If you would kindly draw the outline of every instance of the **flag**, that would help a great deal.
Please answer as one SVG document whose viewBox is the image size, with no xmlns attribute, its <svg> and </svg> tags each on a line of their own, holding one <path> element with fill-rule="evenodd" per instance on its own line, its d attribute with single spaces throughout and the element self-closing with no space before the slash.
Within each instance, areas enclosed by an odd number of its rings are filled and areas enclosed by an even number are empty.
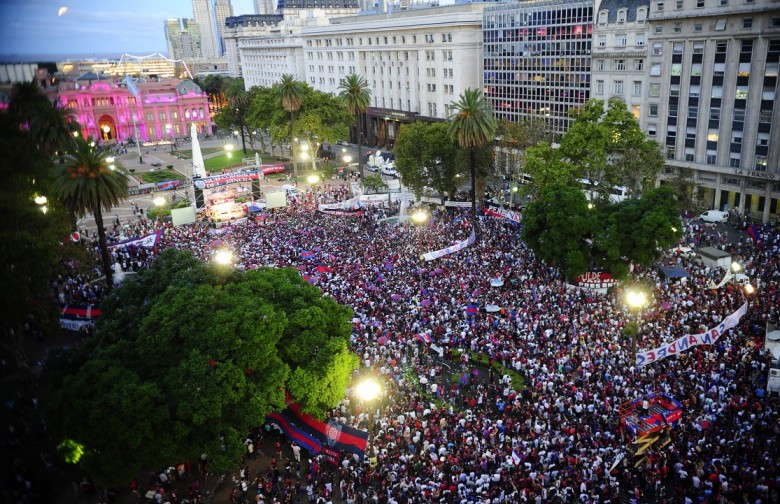
<svg viewBox="0 0 780 504">
<path fill-rule="evenodd" d="M 478 313 L 478 304 L 474 303 L 469 303 L 466 308 L 466 313 L 470 316 L 472 317 Z"/>
<path fill-rule="evenodd" d="M 753 240 L 755 244 L 759 241 L 759 237 L 758 232 L 754 224 L 750 224 L 747 229 L 747 233 Z"/>
<path fill-rule="evenodd" d="M 394 267 L 393 263 L 389 261 L 385 261 L 383 265 L 386 270 L 393 270 L 394 268 Z"/>
<path fill-rule="evenodd" d="M 327 446 L 338 452 L 348 452 L 363 456 L 367 445 L 368 433 L 333 420 L 326 423 L 319 421 L 300 410 L 300 406 L 296 403 L 291 403 L 282 413 L 288 417 L 295 426 L 318 441 L 323 448 Z"/>
<path fill-rule="evenodd" d="M 311 251 L 305 250 L 304 249 L 301 253 L 301 258 L 307 260 L 313 260 L 315 257 L 315 253 Z"/>
<path fill-rule="evenodd" d="M 140 95 L 139 89 L 138 89 L 133 80 L 129 75 L 130 74 L 126 74 L 126 83 L 128 91 L 137 99 L 139 99 Z"/>
<path fill-rule="evenodd" d="M 469 382 L 469 376 L 465 373 L 461 373 L 461 374 L 459 377 L 458 382 L 463 385 L 467 385 Z"/>
<path fill-rule="evenodd" d="M 426 333 L 419 333 L 415 335 L 416 339 L 424 343 L 430 343 L 432 342 L 432 338 Z"/>
<path fill-rule="evenodd" d="M 307 450 L 313 454 L 319 453 L 322 449 L 322 444 L 310 434 L 295 425 L 289 416 L 283 413 L 272 413 L 267 416 L 268 420 L 278 426 L 286 437 Z"/>
<path fill-rule="evenodd" d="M 321 265 L 316 267 L 316 270 L 321 273 L 330 272 L 334 271 L 332 269 L 332 268 L 325 266 L 324 266 Z"/>
</svg>

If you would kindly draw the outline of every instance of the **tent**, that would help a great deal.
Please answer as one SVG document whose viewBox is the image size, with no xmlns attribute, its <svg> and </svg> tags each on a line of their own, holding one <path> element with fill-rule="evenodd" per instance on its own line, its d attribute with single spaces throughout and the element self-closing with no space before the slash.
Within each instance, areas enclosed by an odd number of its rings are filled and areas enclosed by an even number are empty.
<svg viewBox="0 0 780 504">
<path fill-rule="evenodd" d="M 686 270 L 680 267 L 674 266 L 660 266 L 659 269 L 662 274 L 667 278 L 672 279 L 686 278 L 692 276 Z"/>
</svg>

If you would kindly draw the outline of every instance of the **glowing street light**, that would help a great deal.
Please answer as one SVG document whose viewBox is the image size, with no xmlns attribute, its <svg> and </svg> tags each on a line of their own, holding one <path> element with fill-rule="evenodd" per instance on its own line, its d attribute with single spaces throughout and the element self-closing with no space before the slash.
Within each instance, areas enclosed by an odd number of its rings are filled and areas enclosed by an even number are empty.
<svg viewBox="0 0 780 504">
<path fill-rule="evenodd" d="M 153 200 L 154 205 L 158 207 L 164 206 L 166 204 L 166 200 L 165 197 L 161 196 L 156 196 Z"/>
<path fill-rule="evenodd" d="M 755 292 L 755 288 L 750 284 L 746 284 L 744 288 L 745 293 L 749 295 L 754 293 Z"/>
<path fill-rule="evenodd" d="M 743 269 L 741 265 L 737 262 L 735 261 L 731 263 L 730 268 L 733 274 L 732 277 L 732 283 L 735 284 L 737 283 L 737 274 Z"/>
<path fill-rule="evenodd" d="M 217 264 L 224 265 L 228 265 L 232 263 L 233 259 L 233 254 L 230 250 L 224 249 L 219 249 L 214 255 L 214 260 Z"/>
<path fill-rule="evenodd" d="M 372 456 L 373 426 L 373 414 L 374 410 L 372 402 L 381 394 L 381 386 L 374 378 L 366 378 L 356 386 L 355 392 L 357 396 L 368 404 L 369 420 L 368 456 L 370 461 Z"/>
<path fill-rule="evenodd" d="M 320 181 L 320 177 L 315 174 L 311 174 L 306 179 L 312 188 L 314 193 L 315 199 L 315 204 L 317 208 L 319 206 L 318 193 L 318 189 L 317 185 Z"/>
<path fill-rule="evenodd" d="M 639 314 L 642 308 L 646 305 L 648 301 L 646 293 L 637 289 L 630 289 L 626 291 L 625 300 L 628 306 L 636 311 L 635 316 L 636 331 L 634 333 L 632 337 L 632 356 L 635 362 L 636 358 L 636 351 L 639 328 Z"/>
<path fill-rule="evenodd" d="M 232 152 L 234 148 L 235 147 L 231 144 L 227 144 L 226 146 L 225 144 L 225 150 L 228 158 L 231 158 L 232 156 Z"/>
<path fill-rule="evenodd" d="M 412 213 L 411 216 L 412 220 L 417 224 L 423 224 L 427 221 L 429 217 L 428 213 L 421 209 L 419 209 Z"/>
</svg>

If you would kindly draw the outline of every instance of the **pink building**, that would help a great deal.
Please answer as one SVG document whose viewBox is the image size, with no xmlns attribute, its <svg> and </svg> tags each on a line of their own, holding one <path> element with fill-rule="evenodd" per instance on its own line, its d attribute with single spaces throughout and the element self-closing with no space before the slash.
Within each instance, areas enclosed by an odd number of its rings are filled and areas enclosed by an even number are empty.
<svg viewBox="0 0 780 504">
<path fill-rule="evenodd" d="M 167 141 L 190 136 L 191 124 L 195 124 L 199 135 L 210 135 L 212 131 L 212 120 L 209 109 L 207 96 L 192 80 L 166 79 L 156 82 L 136 82 L 139 92 L 138 101 L 129 91 L 122 80 L 114 78 L 100 78 L 91 72 L 71 81 L 60 81 L 57 96 L 62 105 L 74 111 L 84 135 L 110 142 L 117 141 L 123 142 L 135 139 L 134 124 L 141 142 Z"/>
</svg>

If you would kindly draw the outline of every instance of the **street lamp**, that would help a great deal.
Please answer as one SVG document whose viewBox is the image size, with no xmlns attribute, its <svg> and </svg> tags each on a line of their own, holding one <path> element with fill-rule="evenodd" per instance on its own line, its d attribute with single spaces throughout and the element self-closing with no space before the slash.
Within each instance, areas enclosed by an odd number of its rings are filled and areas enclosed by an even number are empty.
<svg viewBox="0 0 780 504">
<path fill-rule="evenodd" d="M 39 196 L 35 196 L 34 201 L 40 208 L 42 212 L 42 213 L 46 214 L 48 210 L 47 203 L 47 197 L 42 195 L 37 195 Z"/>
<path fill-rule="evenodd" d="M 230 158 L 232 157 L 232 151 L 234 148 L 235 147 L 231 144 L 226 144 L 225 147 L 227 157 Z"/>
<path fill-rule="evenodd" d="M 108 136 L 110 132 L 110 126 L 107 125 L 107 124 L 102 127 L 102 130 L 104 134 L 103 140 L 107 140 L 109 139 Z"/>
<path fill-rule="evenodd" d="M 639 329 L 639 315 L 640 311 L 648 302 L 645 292 L 635 289 L 629 289 L 626 293 L 625 300 L 629 307 L 635 310 L 635 321 L 636 327 L 632 337 L 632 355 L 635 362 L 636 359 L 636 354 L 637 340 Z"/>
<path fill-rule="evenodd" d="M 158 196 L 153 199 L 153 201 L 154 205 L 158 207 L 164 206 L 165 205 L 167 200 L 162 196 Z"/>
<path fill-rule="evenodd" d="M 419 209 L 411 214 L 411 217 L 414 222 L 419 225 L 424 224 L 428 220 L 429 216 L 424 210 Z"/>
<path fill-rule="evenodd" d="M 368 440 L 368 456 L 370 461 L 372 457 L 373 433 L 373 414 L 374 414 L 372 402 L 381 394 L 381 388 L 378 382 L 372 378 L 366 378 L 356 386 L 356 393 L 359 398 L 367 403 L 369 415 L 368 422 L 369 437 Z"/>
<path fill-rule="evenodd" d="M 112 170 L 112 171 L 116 169 L 116 166 L 114 165 L 115 159 L 113 156 L 108 156 L 110 157 L 106 157 L 106 161 L 108 164 L 108 168 Z"/>
<path fill-rule="evenodd" d="M 224 249 L 219 249 L 214 255 L 214 260 L 217 264 L 224 265 L 228 265 L 232 263 L 233 259 L 233 254 L 230 250 Z"/>
<path fill-rule="evenodd" d="M 173 132 L 172 125 L 169 123 L 165 125 L 165 128 L 168 133 L 170 142 L 170 152 L 173 153 Z"/>
<path fill-rule="evenodd" d="M 309 183 L 313 190 L 315 198 L 315 205 L 318 209 L 319 204 L 318 195 L 318 189 L 317 185 L 320 180 L 319 176 L 315 174 L 307 176 L 307 182 Z"/>
<path fill-rule="evenodd" d="M 755 288 L 750 284 L 746 284 L 744 288 L 745 293 L 749 295 L 754 293 L 755 292 Z"/>
<path fill-rule="evenodd" d="M 735 284 L 737 283 L 737 274 L 743 269 L 742 266 L 737 262 L 735 261 L 731 263 L 730 268 L 733 274 L 732 275 L 732 283 Z"/>
</svg>

